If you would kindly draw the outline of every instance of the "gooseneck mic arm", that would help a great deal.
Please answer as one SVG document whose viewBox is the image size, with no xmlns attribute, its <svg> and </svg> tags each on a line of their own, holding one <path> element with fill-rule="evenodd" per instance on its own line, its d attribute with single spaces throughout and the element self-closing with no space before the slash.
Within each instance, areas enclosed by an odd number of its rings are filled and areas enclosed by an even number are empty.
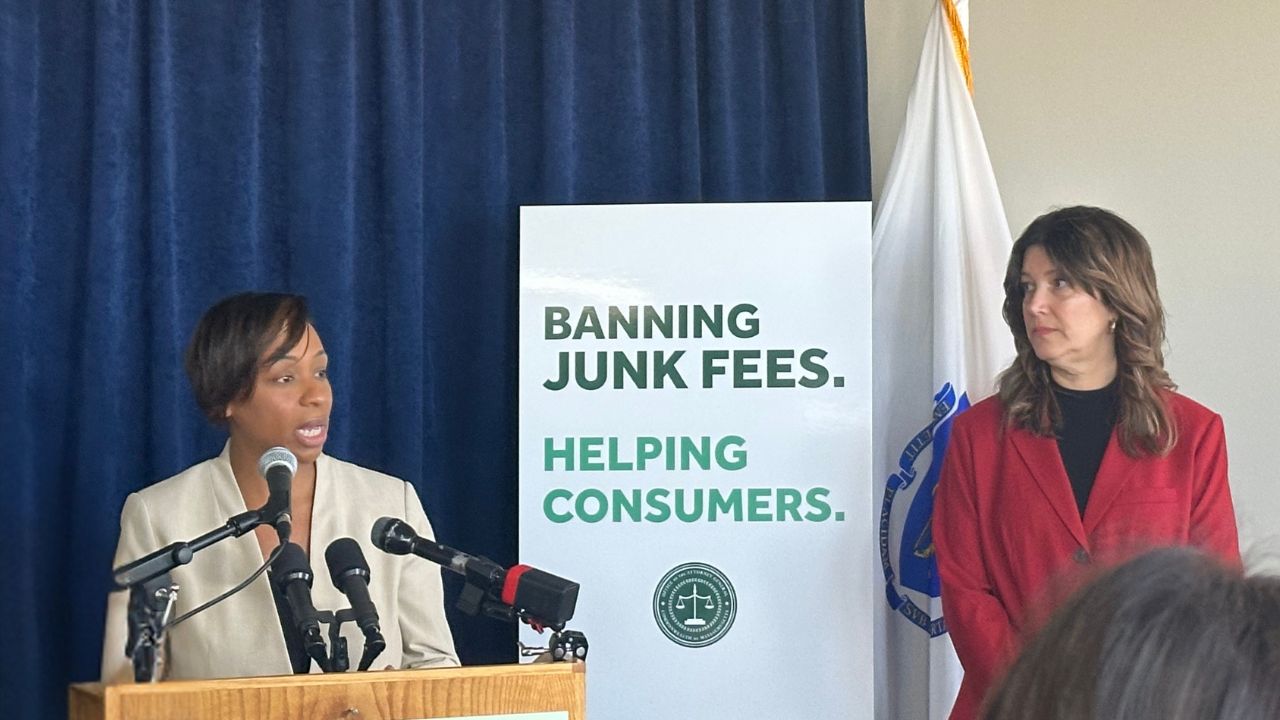
<svg viewBox="0 0 1280 720">
<path fill-rule="evenodd" d="M 114 589 L 122 590 L 155 578 L 191 561 L 195 552 L 229 537 L 240 537 L 265 521 L 260 510 L 254 510 L 239 514 L 229 519 L 225 525 L 189 541 L 173 543 L 113 570 Z"/>
<path fill-rule="evenodd" d="M 121 590 L 155 578 L 191 561 L 195 552 L 230 537 L 239 537 L 262 524 L 270 524 L 277 528 L 282 546 L 287 543 L 290 534 L 291 484 L 297 465 L 296 457 L 285 447 L 273 447 L 265 452 L 259 460 L 258 471 L 268 483 L 268 499 L 261 508 L 244 512 L 230 518 L 225 525 L 189 541 L 173 543 L 113 570 L 114 589 Z"/>
</svg>

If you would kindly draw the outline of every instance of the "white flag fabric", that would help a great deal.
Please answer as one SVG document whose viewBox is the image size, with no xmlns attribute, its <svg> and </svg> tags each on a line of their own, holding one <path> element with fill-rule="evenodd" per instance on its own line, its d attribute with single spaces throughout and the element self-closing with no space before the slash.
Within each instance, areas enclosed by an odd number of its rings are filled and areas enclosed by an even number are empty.
<svg viewBox="0 0 1280 720">
<path fill-rule="evenodd" d="M 1012 244 L 1007 222 L 970 93 L 966 32 L 967 0 L 939 0 L 929 24 L 904 123 L 876 215 L 873 236 L 874 439 L 881 564 L 886 590 L 876 614 L 876 717 L 894 720 L 947 718 L 963 673 L 945 630 L 930 525 L 933 494 L 953 415 L 993 392 L 994 376 L 1013 359 L 1013 346 L 1001 317 L 1003 271 Z"/>
</svg>

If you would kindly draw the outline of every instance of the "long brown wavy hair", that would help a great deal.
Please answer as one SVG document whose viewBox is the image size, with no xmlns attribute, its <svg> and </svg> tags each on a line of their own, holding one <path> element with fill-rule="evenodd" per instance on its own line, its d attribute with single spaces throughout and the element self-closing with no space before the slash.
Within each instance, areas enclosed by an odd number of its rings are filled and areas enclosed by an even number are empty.
<svg viewBox="0 0 1280 720">
<path fill-rule="evenodd" d="M 997 379 L 998 393 L 1003 404 L 1006 424 L 1050 437 L 1062 419 L 1052 387 L 1049 365 L 1037 357 L 1028 338 L 1023 316 L 1024 293 L 1021 280 L 1025 252 L 1033 246 L 1041 247 L 1060 273 L 1073 284 L 1096 297 L 1117 316 L 1114 329 L 1119 405 L 1117 423 L 1118 439 L 1124 451 L 1131 456 L 1167 454 L 1177 441 L 1177 428 L 1162 393 L 1177 388 L 1164 368 L 1165 314 L 1159 298 L 1149 244 L 1137 229 L 1110 211 L 1094 207 L 1078 206 L 1054 210 L 1035 219 L 1014 243 L 1004 281 L 1003 317 L 1012 331 L 1018 357 Z"/>
</svg>

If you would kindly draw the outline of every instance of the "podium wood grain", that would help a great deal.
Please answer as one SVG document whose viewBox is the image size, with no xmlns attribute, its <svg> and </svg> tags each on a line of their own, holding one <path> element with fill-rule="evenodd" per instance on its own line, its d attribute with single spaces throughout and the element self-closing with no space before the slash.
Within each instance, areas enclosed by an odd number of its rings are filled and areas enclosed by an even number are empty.
<svg viewBox="0 0 1280 720">
<path fill-rule="evenodd" d="M 282 676 L 194 681 L 168 681 L 151 684 L 75 684 L 69 687 L 69 719 L 74 720 L 237 720 L 267 719 L 398 720 L 507 713 L 568 711 L 570 720 L 585 720 L 585 663 L 550 663 L 419 670 Z"/>
</svg>

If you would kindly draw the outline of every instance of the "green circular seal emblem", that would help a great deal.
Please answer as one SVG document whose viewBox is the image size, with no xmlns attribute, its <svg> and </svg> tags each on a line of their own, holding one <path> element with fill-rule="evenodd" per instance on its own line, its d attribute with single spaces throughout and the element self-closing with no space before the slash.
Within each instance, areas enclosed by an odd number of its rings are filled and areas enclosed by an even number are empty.
<svg viewBox="0 0 1280 720">
<path fill-rule="evenodd" d="M 675 643 L 692 648 L 708 646 L 720 640 L 730 629 L 736 616 L 737 605 L 735 592 L 727 577 L 718 569 L 704 563 L 691 562 L 677 566 L 664 575 L 654 592 L 653 605 L 655 619 L 662 632 Z"/>
</svg>

